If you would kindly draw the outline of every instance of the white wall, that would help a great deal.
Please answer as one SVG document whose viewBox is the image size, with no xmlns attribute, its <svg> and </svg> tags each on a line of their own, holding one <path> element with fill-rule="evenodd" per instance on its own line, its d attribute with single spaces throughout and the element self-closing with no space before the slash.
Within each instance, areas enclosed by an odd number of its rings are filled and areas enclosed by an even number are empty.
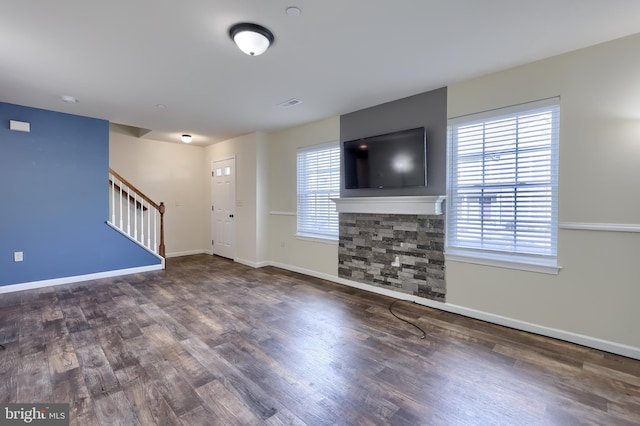
<svg viewBox="0 0 640 426">
<path fill-rule="evenodd" d="M 204 148 L 196 146 L 141 139 L 130 134 L 127 128 L 111 123 L 110 128 L 109 155 L 110 167 L 156 202 L 164 202 L 166 207 L 165 218 L 165 243 L 167 257 L 210 250 L 209 237 L 201 231 L 206 220 L 204 212 L 206 207 L 202 194 L 206 192 L 205 183 L 202 177 L 205 169 Z"/>
<path fill-rule="evenodd" d="M 256 241 L 256 259 L 261 262 L 269 260 L 269 206 L 269 198 L 271 193 L 269 185 L 269 148 L 267 135 L 263 133 L 257 133 L 256 150 L 256 233 L 255 237 Z"/>
<path fill-rule="evenodd" d="M 640 36 L 633 36 L 531 64 L 448 86 L 448 118 L 554 96 L 561 96 L 560 179 L 560 223 L 640 224 L 640 54 Z M 111 165 L 133 183 L 142 182 L 141 189 L 167 204 L 167 218 L 172 221 L 167 240 L 167 252 L 198 249 L 210 250 L 210 173 L 212 160 L 236 157 L 237 187 L 237 260 L 255 266 L 271 263 L 319 276 L 338 277 L 337 245 L 296 239 L 296 148 L 339 140 L 339 116 L 269 134 L 255 133 L 202 148 L 144 140 L 111 132 Z M 635 328 L 640 322 L 640 270 L 637 257 L 640 252 L 640 233 L 628 233 L 561 229 L 559 233 L 559 263 L 564 269 L 556 276 L 474 265 L 450 261 L 446 263 L 447 303 L 468 312 L 476 311 L 567 333 L 573 333 L 640 350 L 640 335 Z"/>
<path fill-rule="evenodd" d="M 234 157 L 236 161 L 236 191 L 235 234 L 236 251 L 235 260 L 252 266 L 261 266 L 266 259 L 264 259 L 264 227 L 266 211 L 266 195 L 258 193 L 258 188 L 264 186 L 263 179 L 266 174 L 263 167 L 265 135 L 257 132 L 210 145 L 206 149 L 206 155 L 207 171 L 206 180 L 210 188 L 211 176 L 211 162 Z M 206 227 L 209 237 L 211 234 L 210 219 Z M 206 212 L 210 216 L 210 195 Z"/>
<path fill-rule="evenodd" d="M 269 184 L 269 207 L 270 211 L 268 241 L 269 260 L 277 264 L 287 265 L 301 271 L 311 271 L 337 277 L 338 269 L 338 244 L 313 241 L 296 238 L 296 162 L 297 148 L 339 140 L 339 116 L 327 119 L 273 133 L 268 134 Z"/>
<path fill-rule="evenodd" d="M 560 223 L 595 223 L 640 224 L 640 54 L 640 36 L 636 35 L 450 86 L 448 90 L 448 116 L 453 117 L 559 95 L 561 99 L 559 218 Z M 559 263 L 563 268 L 557 276 L 502 269 L 447 261 L 447 302 L 456 305 L 547 327 L 640 348 L 640 333 L 636 330 L 640 320 L 640 279 L 638 261 L 640 250 L 640 233 L 625 233 L 560 229 L 559 234 Z"/>
</svg>

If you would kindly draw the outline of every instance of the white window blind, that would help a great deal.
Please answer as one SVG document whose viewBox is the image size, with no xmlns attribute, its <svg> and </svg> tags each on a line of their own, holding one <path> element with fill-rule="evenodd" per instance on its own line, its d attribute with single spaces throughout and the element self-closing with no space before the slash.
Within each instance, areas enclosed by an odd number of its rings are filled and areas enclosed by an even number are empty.
<svg viewBox="0 0 640 426">
<path fill-rule="evenodd" d="M 492 252 L 499 259 L 513 262 L 555 266 L 557 253 L 557 199 L 558 181 L 559 97 L 449 120 L 449 171 L 447 217 L 447 252 L 467 256 L 491 257 Z"/>
<path fill-rule="evenodd" d="M 300 148 L 297 154 L 297 235 L 307 237 L 338 240 L 338 224 L 339 220 L 335 205 L 330 199 L 339 197 L 340 187 L 340 146 L 336 143 Z"/>
</svg>

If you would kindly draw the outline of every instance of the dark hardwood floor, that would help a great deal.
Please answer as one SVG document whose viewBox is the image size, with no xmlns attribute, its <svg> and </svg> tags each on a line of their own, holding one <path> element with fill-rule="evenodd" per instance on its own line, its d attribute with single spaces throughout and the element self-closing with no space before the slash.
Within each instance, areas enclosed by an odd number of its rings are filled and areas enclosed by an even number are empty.
<svg viewBox="0 0 640 426">
<path fill-rule="evenodd" d="M 71 425 L 262 425 L 569 425 L 580 424 L 611 425 L 640 424 L 640 361 L 634 360 L 404 302 L 394 303 L 393 312 L 426 330 L 426 340 L 416 328 L 393 317 L 388 308 L 393 299 L 274 268 L 251 269 L 228 260 L 205 255 L 168 259 L 168 270 L 0 295 L 0 342 L 7 348 L 0 351 L 0 402 L 70 402 Z"/>
</svg>

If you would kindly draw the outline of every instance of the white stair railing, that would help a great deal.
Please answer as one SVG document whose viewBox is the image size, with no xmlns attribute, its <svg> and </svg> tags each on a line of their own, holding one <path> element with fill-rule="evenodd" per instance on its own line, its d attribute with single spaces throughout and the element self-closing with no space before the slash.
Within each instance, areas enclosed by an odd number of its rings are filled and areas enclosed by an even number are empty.
<svg viewBox="0 0 640 426">
<path fill-rule="evenodd" d="M 163 258 L 165 257 L 164 233 L 164 217 L 165 207 L 163 202 L 157 204 L 114 171 L 109 168 L 109 201 L 110 207 L 109 224 L 150 251 Z"/>
</svg>

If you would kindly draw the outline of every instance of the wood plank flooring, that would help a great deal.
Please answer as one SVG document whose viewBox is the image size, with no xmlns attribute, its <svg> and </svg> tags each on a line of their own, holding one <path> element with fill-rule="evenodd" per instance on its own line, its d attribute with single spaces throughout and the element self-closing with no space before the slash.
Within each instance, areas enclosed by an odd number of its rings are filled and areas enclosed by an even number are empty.
<svg viewBox="0 0 640 426">
<path fill-rule="evenodd" d="M 640 361 L 502 327 L 405 302 L 395 303 L 392 311 L 425 329 L 426 340 L 416 328 L 393 317 L 389 312 L 390 298 L 273 268 L 252 269 L 221 258 L 199 255 L 168 259 L 166 270 L 0 295 L 0 342 L 7 348 L 0 351 L 0 402 L 70 402 L 71 425 L 544 425 L 640 425 Z"/>
</svg>

